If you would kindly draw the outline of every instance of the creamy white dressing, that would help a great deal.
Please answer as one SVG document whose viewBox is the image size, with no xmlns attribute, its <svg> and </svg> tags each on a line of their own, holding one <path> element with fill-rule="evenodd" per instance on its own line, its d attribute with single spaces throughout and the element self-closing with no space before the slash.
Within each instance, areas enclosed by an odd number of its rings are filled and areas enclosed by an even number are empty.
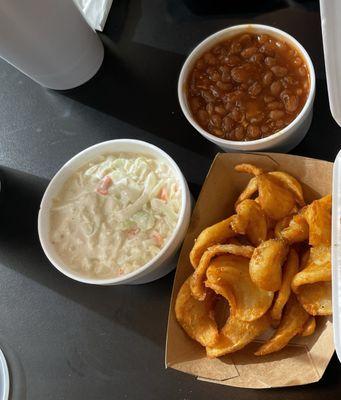
<svg viewBox="0 0 341 400">
<path fill-rule="evenodd" d="M 155 257 L 166 244 L 177 223 L 181 206 L 181 192 L 178 181 L 169 165 L 159 159 L 133 153 L 108 154 L 82 167 L 67 180 L 58 195 L 54 198 L 50 213 L 50 239 L 62 260 L 71 268 L 89 277 L 107 278 L 124 275 L 137 269 Z"/>
</svg>

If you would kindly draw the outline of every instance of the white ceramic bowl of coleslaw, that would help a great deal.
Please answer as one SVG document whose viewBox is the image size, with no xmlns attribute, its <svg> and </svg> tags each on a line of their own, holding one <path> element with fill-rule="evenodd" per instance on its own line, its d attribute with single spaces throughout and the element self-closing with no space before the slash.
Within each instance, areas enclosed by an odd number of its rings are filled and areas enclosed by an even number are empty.
<svg viewBox="0 0 341 400">
<path fill-rule="evenodd" d="M 177 165 L 169 155 L 157 147 L 147 142 L 129 139 L 119 139 L 100 143 L 90 147 L 76 155 L 61 168 L 52 179 L 46 190 L 41 203 L 38 218 L 38 231 L 41 244 L 44 251 L 50 262 L 63 274 L 75 280 L 85 283 L 103 285 L 134 284 L 140 284 L 153 281 L 169 273 L 176 266 L 176 255 L 186 233 L 189 223 L 191 211 L 191 202 L 190 193 L 185 178 Z M 156 255 L 146 263 L 135 270 L 126 274 L 116 277 L 100 278 L 87 275 L 70 267 L 60 256 L 51 240 L 50 229 L 50 212 L 54 200 L 64 185 L 68 178 L 86 164 L 103 155 L 120 153 L 134 153 L 140 155 L 149 156 L 167 164 L 177 180 L 180 189 L 181 203 L 176 226 L 164 245 Z"/>
</svg>

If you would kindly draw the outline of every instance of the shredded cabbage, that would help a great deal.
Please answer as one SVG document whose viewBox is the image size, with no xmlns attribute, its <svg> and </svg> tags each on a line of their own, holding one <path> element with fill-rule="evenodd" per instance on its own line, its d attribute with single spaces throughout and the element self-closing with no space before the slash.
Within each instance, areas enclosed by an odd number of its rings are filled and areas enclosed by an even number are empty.
<svg viewBox="0 0 341 400">
<path fill-rule="evenodd" d="M 126 274 L 142 266 L 158 254 L 171 235 L 177 223 L 181 206 L 181 195 L 178 182 L 170 166 L 159 159 L 131 153 L 106 155 L 84 166 L 69 178 L 60 192 L 54 200 L 50 215 L 50 238 L 61 258 L 74 269 L 88 276 L 111 277 Z"/>
</svg>

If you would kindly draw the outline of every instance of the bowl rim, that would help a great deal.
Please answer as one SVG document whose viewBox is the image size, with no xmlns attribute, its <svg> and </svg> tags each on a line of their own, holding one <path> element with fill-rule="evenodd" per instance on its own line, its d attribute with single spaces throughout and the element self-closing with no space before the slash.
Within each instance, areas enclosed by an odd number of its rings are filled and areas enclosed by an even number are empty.
<svg viewBox="0 0 341 400">
<path fill-rule="evenodd" d="M 165 151 L 154 145 L 148 142 L 134 139 L 114 139 L 95 144 L 87 148 L 76 154 L 64 164 L 62 166 L 53 177 L 46 188 L 40 204 L 38 215 L 38 234 L 41 245 L 46 256 L 55 268 L 70 278 L 80 282 L 90 284 L 105 285 L 119 283 L 127 283 L 158 262 L 171 246 L 176 238 L 185 220 L 185 216 L 188 200 L 187 196 L 188 188 L 185 178 L 177 164 Z M 120 143 L 125 143 L 136 144 L 151 150 L 154 156 L 164 160 L 170 165 L 178 180 L 181 188 L 181 207 L 177 223 L 165 246 L 161 249 L 159 253 L 145 264 L 130 273 L 114 278 L 104 278 L 100 279 L 85 277 L 75 274 L 65 268 L 57 258 L 49 251 L 49 246 L 52 246 L 48 235 L 43 234 L 43 227 L 46 222 L 42 215 L 44 210 L 48 212 L 50 192 L 52 191 L 56 182 L 65 171 L 70 166 L 84 156 L 92 152 L 98 150 L 98 154 L 93 156 L 94 159 L 102 154 L 115 153 L 114 150 L 105 150 L 108 146 Z M 131 151 L 131 153 L 143 153 L 143 150 Z M 65 177 L 61 186 L 70 175 L 70 171 Z"/>
<path fill-rule="evenodd" d="M 282 30 L 269 25 L 259 24 L 241 24 L 228 27 L 218 31 L 212 34 L 198 44 L 190 53 L 187 57 L 181 69 L 178 81 L 178 98 L 183 113 L 190 124 L 201 134 L 207 139 L 225 147 L 230 147 L 231 149 L 244 148 L 247 150 L 255 145 L 265 145 L 272 141 L 277 141 L 275 140 L 284 135 L 295 126 L 299 124 L 303 117 L 308 111 L 314 99 L 316 82 L 315 71 L 311 58 L 303 46 L 292 36 L 288 33 Z M 216 136 L 203 129 L 192 116 L 190 109 L 186 105 L 185 100 L 187 96 L 184 89 L 185 79 L 189 72 L 189 65 L 192 60 L 197 57 L 197 53 L 209 44 L 213 46 L 215 42 L 221 41 L 220 36 L 228 32 L 233 32 L 237 33 L 242 31 L 251 30 L 257 31 L 257 29 L 270 33 L 271 32 L 283 37 L 286 39 L 300 51 L 306 62 L 309 70 L 310 84 L 310 88 L 308 96 L 304 105 L 300 112 L 291 123 L 281 130 L 267 137 L 259 139 L 247 141 L 234 141 L 227 139 L 223 139 Z"/>
</svg>

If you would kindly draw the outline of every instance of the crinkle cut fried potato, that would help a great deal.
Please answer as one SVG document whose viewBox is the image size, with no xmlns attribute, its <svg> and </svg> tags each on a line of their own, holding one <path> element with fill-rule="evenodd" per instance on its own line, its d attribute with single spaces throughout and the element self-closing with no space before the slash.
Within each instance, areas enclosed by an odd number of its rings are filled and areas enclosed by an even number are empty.
<svg viewBox="0 0 341 400">
<path fill-rule="evenodd" d="M 224 245 L 217 245 L 210 247 L 206 250 L 202 256 L 198 266 L 191 277 L 190 284 L 192 295 L 199 300 L 203 300 L 206 294 L 204 282 L 205 282 L 207 268 L 208 268 L 212 259 L 217 256 L 225 253 L 243 256 L 249 258 L 253 255 L 254 249 L 252 246 L 246 246 L 231 244 L 226 244 Z"/>
<path fill-rule="evenodd" d="M 325 245 L 330 246 L 331 242 L 331 200 L 332 202 L 331 195 L 329 195 L 317 200 L 313 201 L 309 206 L 307 206 L 303 212 L 303 216 L 304 216 L 309 226 L 309 244 L 312 246 L 321 245 L 321 244 Z"/>
<path fill-rule="evenodd" d="M 330 246 L 320 245 L 321 246 L 311 247 L 310 254 L 307 263 L 303 269 L 295 275 L 291 283 L 292 289 L 296 294 L 298 299 L 307 312 L 313 315 L 331 315 L 332 311 L 331 296 L 331 265 Z"/>
<path fill-rule="evenodd" d="M 296 295 L 298 299 L 306 311 L 311 315 L 315 316 L 332 315 L 331 282 L 317 282 L 315 283 L 309 284 L 302 286 L 297 290 Z"/>
<path fill-rule="evenodd" d="M 283 171 L 266 171 L 252 164 L 240 164 L 235 166 L 235 171 L 252 175 L 251 179 L 236 201 L 234 214 L 202 231 L 196 240 L 189 256 L 194 271 L 181 288 L 176 298 L 175 311 L 177 320 L 187 334 L 206 348 L 207 357 L 219 357 L 239 350 L 268 330 L 272 330 L 272 335 L 254 354 L 262 356 L 279 351 L 297 336 L 308 336 L 314 334 L 318 317 L 332 314 L 331 293 L 331 195 L 326 196 L 306 204 L 301 184 L 296 178 Z M 230 308 L 228 312 L 225 307 L 218 312 L 215 305 L 217 299 L 224 299 Z M 220 329 L 217 321 L 226 321 Z"/>
<path fill-rule="evenodd" d="M 280 180 L 283 186 L 284 187 L 293 193 L 295 199 L 299 206 L 304 207 L 305 203 L 303 192 L 301 185 L 296 178 L 285 172 L 281 171 L 272 171 L 274 172 L 269 172 L 269 175 L 274 176 Z"/>
<path fill-rule="evenodd" d="M 204 252 L 211 246 L 215 244 L 219 244 L 226 243 L 226 241 L 236 235 L 231 226 L 232 217 L 230 217 L 209 227 L 202 231 L 196 240 L 194 245 L 190 253 L 190 259 L 193 269 L 197 267 Z"/>
<path fill-rule="evenodd" d="M 312 335 L 315 331 L 316 327 L 316 320 L 314 316 L 310 316 L 309 318 L 303 327 L 303 329 L 301 333 L 299 334 L 302 336 L 308 336 Z"/>
<path fill-rule="evenodd" d="M 290 244 L 302 242 L 308 239 L 309 235 L 309 226 L 306 220 L 303 215 L 299 214 L 294 214 L 296 215 L 286 217 L 276 223 L 275 232 L 276 237 L 284 239 Z"/>
<path fill-rule="evenodd" d="M 213 346 L 218 338 L 218 330 L 216 322 L 214 318 L 214 309 L 215 297 L 214 293 L 208 290 L 204 300 L 200 301 L 196 300 L 191 294 L 189 277 L 182 286 L 178 294 L 175 305 L 175 312 L 177 320 L 188 335 L 193 339 L 199 342 L 203 346 Z"/>
<path fill-rule="evenodd" d="M 292 213 L 295 206 L 295 198 L 292 192 L 282 187 L 280 183 L 277 178 L 266 174 L 264 174 L 257 177 L 258 185 L 259 202 L 262 208 L 267 215 L 274 220 L 278 220 Z"/>
<path fill-rule="evenodd" d="M 245 235 L 253 246 L 257 246 L 261 244 L 267 237 L 267 219 L 265 214 L 259 204 L 255 201 L 250 199 L 246 199 L 240 203 L 236 206 L 236 214 L 231 222 L 231 227 L 237 233 L 235 234 Z"/>
<path fill-rule="evenodd" d="M 206 273 L 206 280 L 205 285 L 225 298 L 229 302 L 230 308 L 230 315 L 234 316 L 243 321 L 252 321 L 257 319 L 264 315 L 271 306 L 274 294 L 273 292 L 263 290 L 255 285 L 252 281 L 249 274 L 249 259 L 244 257 L 232 255 L 217 256 L 211 263 Z"/>
<path fill-rule="evenodd" d="M 239 196 L 236 202 L 236 206 L 243 201 L 247 199 L 251 199 L 257 191 L 258 189 L 257 178 L 255 177 L 251 179 L 246 187 L 243 191 Z"/>
<path fill-rule="evenodd" d="M 286 261 L 283 267 L 282 275 L 282 279 L 281 286 L 278 292 L 272 308 L 270 314 L 272 319 L 276 320 L 280 320 L 282 315 L 282 311 L 290 296 L 291 292 L 291 283 L 294 276 L 298 273 L 299 263 L 299 259 L 297 253 L 294 249 L 291 249 L 288 256 Z"/>
<path fill-rule="evenodd" d="M 282 266 L 286 259 L 289 248 L 287 243 L 281 239 L 269 239 L 269 240 L 262 242 L 255 250 L 250 260 L 249 272 L 252 280 L 257 286 L 265 290 L 272 291 L 276 291 L 280 289 L 282 281 Z"/>
<path fill-rule="evenodd" d="M 259 318 L 250 322 L 243 321 L 231 315 L 221 330 L 221 331 L 215 345 L 206 347 L 207 356 L 211 358 L 222 356 L 236 351 L 244 347 L 264 332 L 270 325 L 270 321 L 268 315 L 266 314 Z"/>
<path fill-rule="evenodd" d="M 309 318 L 309 314 L 303 308 L 294 295 L 292 295 L 289 299 L 285 307 L 284 313 L 280 323 L 277 329 L 272 337 L 267 341 L 256 351 L 255 355 L 266 355 L 280 350 L 286 346 L 293 337 L 303 332 L 304 327 L 306 323 Z"/>
<path fill-rule="evenodd" d="M 256 183 L 252 184 L 257 188 L 255 192 L 249 191 L 252 197 L 258 190 L 259 203 L 265 213 L 271 218 L 275 220 L 279 220 L 292 213 L 296 204 L 304 204 L 303 193 L 301 186 L 297 180 L 288 174 L 279 174 L 277 170 L 277 175 L 266 173 L 261 169 L 249 164 L 240 164 L 235 167 L 237 172 L 243 172 L 255 175 Z M 240 198 L 236 202 L 240 203 Z M 246 197 L 244 194 L 242 198 Z"/>
</svg>

